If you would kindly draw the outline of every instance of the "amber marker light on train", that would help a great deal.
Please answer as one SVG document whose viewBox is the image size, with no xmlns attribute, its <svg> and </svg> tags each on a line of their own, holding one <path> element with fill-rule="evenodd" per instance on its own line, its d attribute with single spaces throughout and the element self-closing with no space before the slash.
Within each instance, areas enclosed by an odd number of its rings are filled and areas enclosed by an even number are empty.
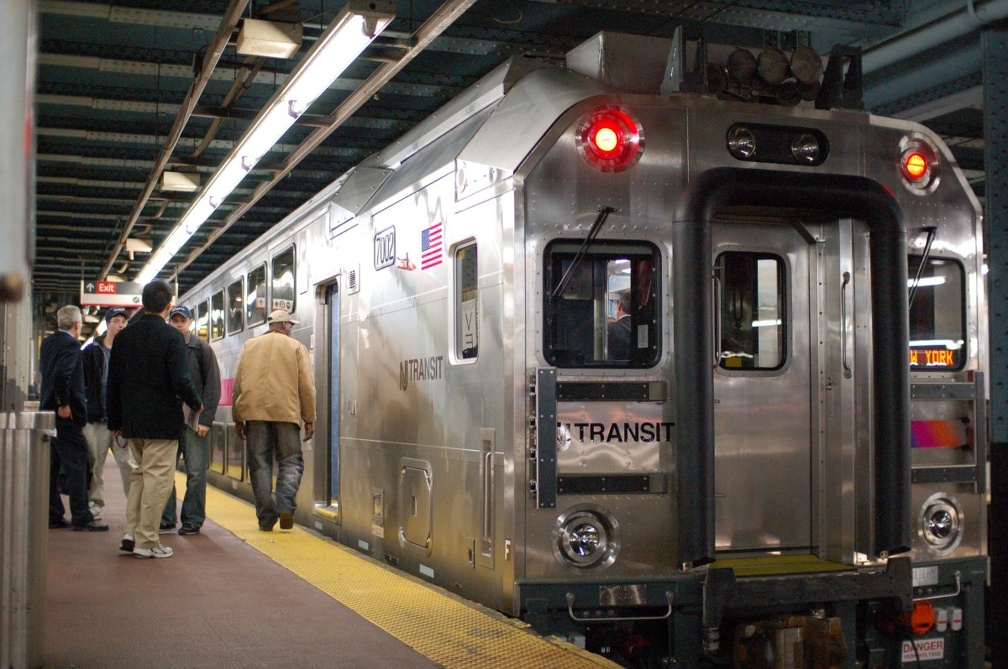
<svg viewBox="0 0 1008 669">
<path fill-rule="evenodd" d="M 590 165 L 604 172 L 619 172 L 631 167 L 640 159 L 644 146 L 642 127 L 632 116 L 622 109 L 611 107 L 606 107 L 587 115 L 578 126 L 577 135 L 577 146 L 582 156 Z"/>
<path fill-rule="evenodd" d="M 921 137 L 911 137 L 905 139 L 901 147 L 900 162 L 900 172 L 907 187 L 912 191 L 920 192 L 929 190 L 938 184 L 939 162 L 937 153 L 930 143 Z"/>
</svg>

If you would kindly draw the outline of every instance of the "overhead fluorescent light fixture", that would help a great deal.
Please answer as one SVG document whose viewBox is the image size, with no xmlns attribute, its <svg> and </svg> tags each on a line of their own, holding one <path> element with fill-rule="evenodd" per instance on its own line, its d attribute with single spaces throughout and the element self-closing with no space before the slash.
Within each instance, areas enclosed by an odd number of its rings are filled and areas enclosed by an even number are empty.
<svg viewBox="0 0 1008 669">
<path fill-rule="evenodd" d="M 298 52 L 303 38 L 303 29 L 301 23 L 285 23 L 254 19 L 244 19 L 237 40 L 236 50 L 240 55 L 280 58 L 288 59 Z"/>
<path fill-rule="evenodd" d="M 182 216 L 179 222 L 137 277 L 136 282 L 145 283 L 153 279 L 235 188 L 261 158 L 285 133 L 298 118 L 395 18 L 395 7 L 389 3 L 352 0 L 341 11 L 251 125 L 219 168 L 211 177 L 195 201 Z"/>
</svg>

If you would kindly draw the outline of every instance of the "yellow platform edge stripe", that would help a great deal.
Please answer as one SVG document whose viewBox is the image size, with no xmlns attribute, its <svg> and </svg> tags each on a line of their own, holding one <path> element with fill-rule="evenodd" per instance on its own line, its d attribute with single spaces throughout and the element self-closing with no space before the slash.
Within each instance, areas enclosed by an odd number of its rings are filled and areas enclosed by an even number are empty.
<svg viewBox="0 0 1008 669">
<path fill-rule="evenodd" d="M 454 594 L 391 568 L 375 560 L 300 526 L 289 532 L 263 532 L 259 530 L 254 509 L 251 505 L 212 486 L 207 486 L 207 508 L 210 519 L 243 541 L 439 665 L 447 669 L 484 667 L 526 669 L 530 667 L 619 669 L 619 665 L 555 637 L 542 637 L 530 630 L 526 624 L 462 599 Z M 185 475 L 176 473 L 176 485 L 184 489 Z"/>
</svg>

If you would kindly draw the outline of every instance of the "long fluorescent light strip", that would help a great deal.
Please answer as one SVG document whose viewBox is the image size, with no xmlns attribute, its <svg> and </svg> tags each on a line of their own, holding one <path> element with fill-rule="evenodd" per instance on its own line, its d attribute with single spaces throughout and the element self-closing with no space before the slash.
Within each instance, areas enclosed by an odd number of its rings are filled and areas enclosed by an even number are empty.
<svg viewBox="0 0 1008 669">
<path fill-rule="evenodd" d="M 355 1 L 348 3 L 267 106 L 258 116 L 156 252 L 134 281 L 145 284 L 153 279 L 202 225 L 269 149 L 280 139 L 296 120 L 343 72 L 394 18 L 394 7 L 382 4 L 384 11 L 373 9 L 374 5 Z"/>
</svg>

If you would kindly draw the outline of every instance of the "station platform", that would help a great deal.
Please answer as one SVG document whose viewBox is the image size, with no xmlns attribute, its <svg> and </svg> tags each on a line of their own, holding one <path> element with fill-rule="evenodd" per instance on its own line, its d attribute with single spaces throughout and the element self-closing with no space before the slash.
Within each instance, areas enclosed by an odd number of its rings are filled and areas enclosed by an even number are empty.
<svg viewBox="0 0 1008 669">
<path fill-rule="evenodd" d="M 290 532 L 259 532 L 253 506 L 208 486 L 206 522 L 198 535 L 163 534 L 161 542 L 175 550 L 171 559 L 138 559 L 119 550 L 125 519 L 125 503 L 117 467 L 110 456 L 105 464 L 106 504 L 102 521 L 110 526 L 109 532 L 75 532 L 68 529 L 49 530 L 43 665 L 50 669 L 145 668 L 313 667 L 396 668 L 613 668 L 619 665 L 558 639 L 540 637 L 523 623 L 471 603 L 364 556 L 298 525 Z M 176 486 L 181 502 L 186 477 L 176 474 Z"/>
</svg>

